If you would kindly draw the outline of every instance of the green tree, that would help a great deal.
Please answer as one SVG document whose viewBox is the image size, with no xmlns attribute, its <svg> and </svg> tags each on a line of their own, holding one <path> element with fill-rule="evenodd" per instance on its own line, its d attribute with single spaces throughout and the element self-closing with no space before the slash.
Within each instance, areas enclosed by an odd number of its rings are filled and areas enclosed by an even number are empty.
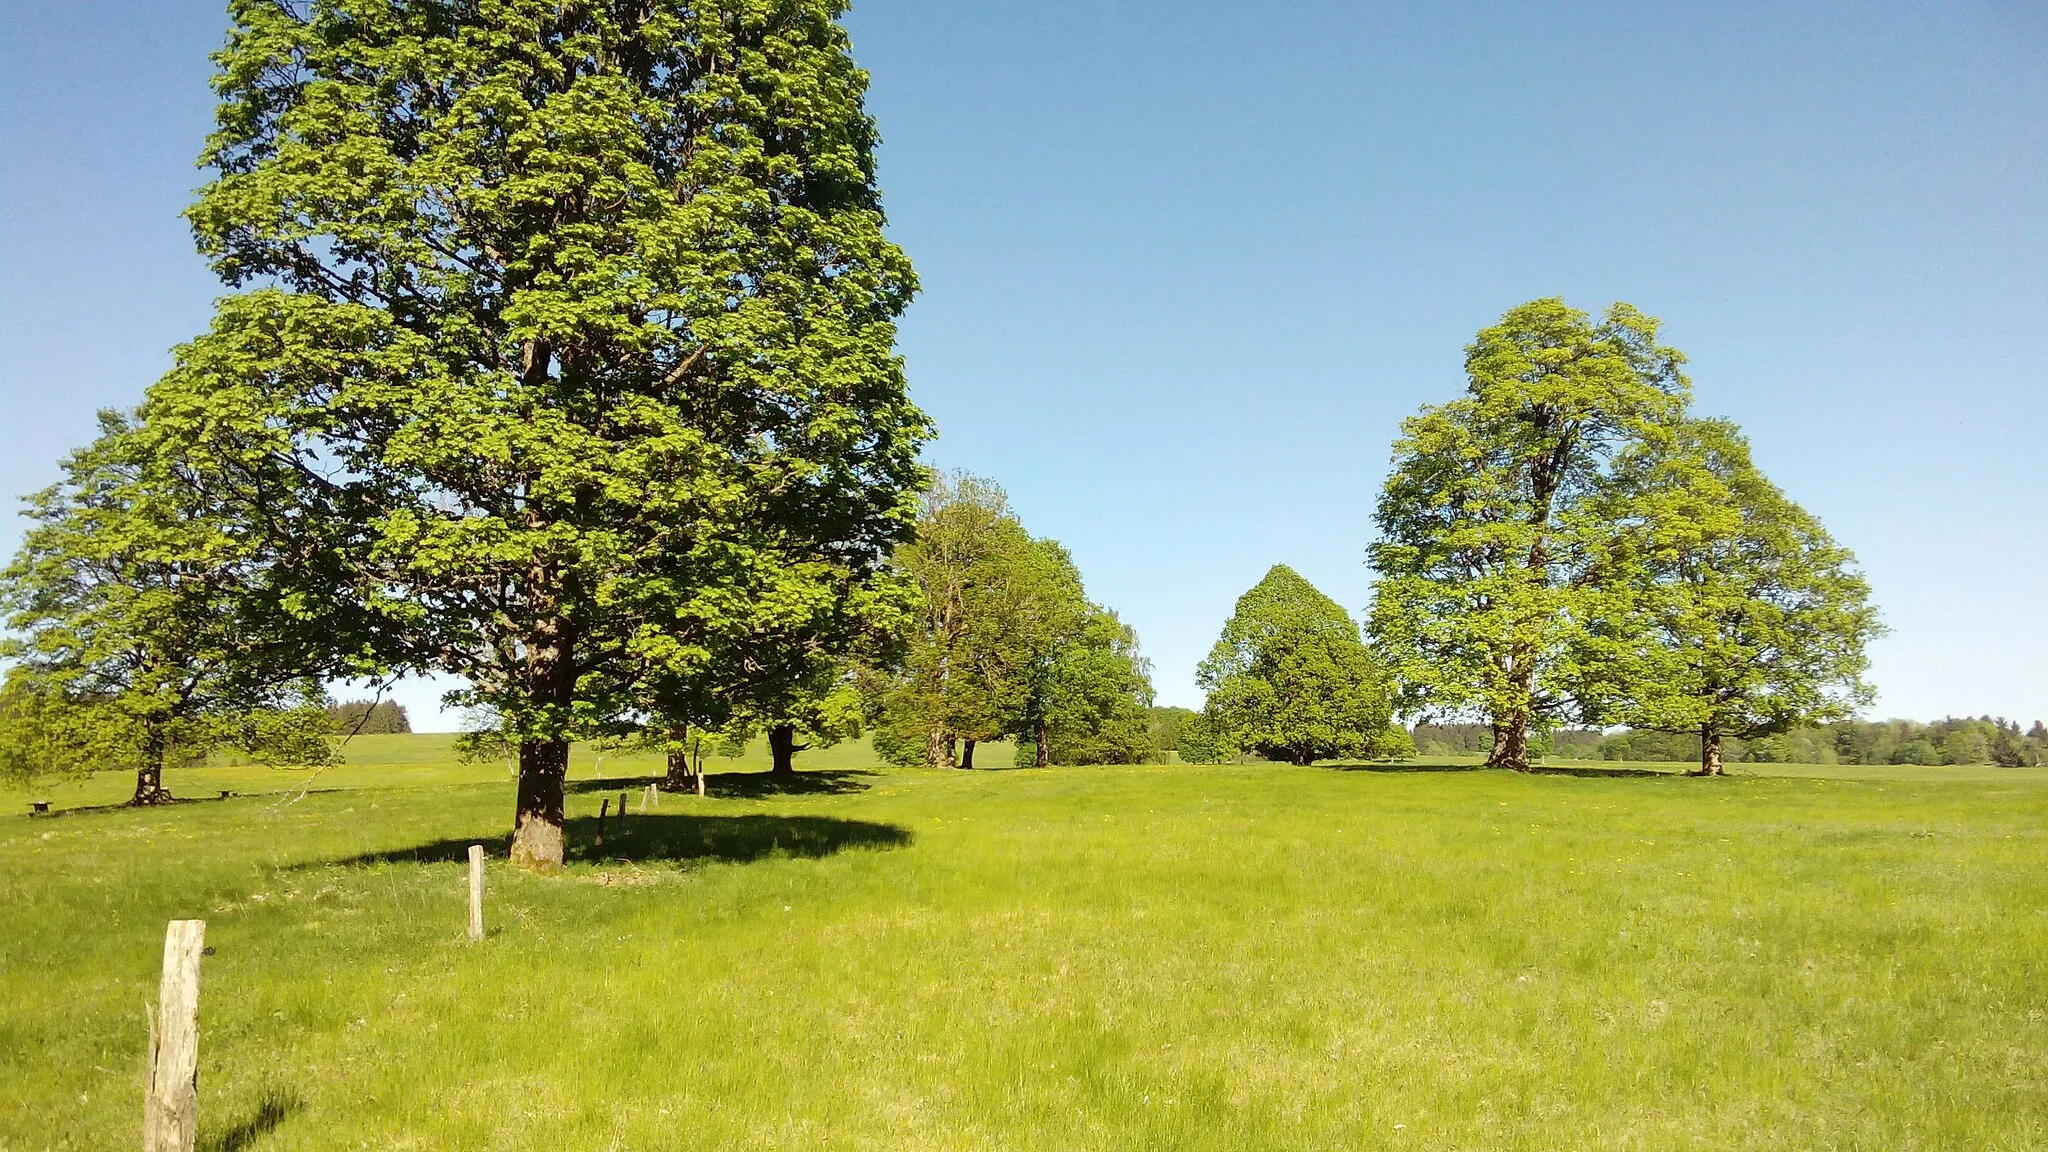
<svg viewBox="0 0 2048 1152">
<path fill-rule="evenodd" d="M 136 772 L 135 805 L 169 801 L 164 768 L 194 761 L 219 748 L 236 747 L 261 760 L 317 764 L 331 759 L 330 724 L 311 658 L 289 638 L 332 621 L 294 616 L 295 607 L 272 586 L 263 553 L 185 463 L 157 456 L 129 418 L 103 411 L 98 440 L 64 460 L 60 482 L 29 498 L 30 529 L 16 557 L 0 577 L 0 608 L 14 637 L 0 646 L 0 657 L 13 661 L 0 702 L 9 732 L 0 755 L 16 774 L 121 768 Z"/>
<path fill-rule="evenodd" d="M 1228 754 L 1220 741 L 1217 726 L 1209 714 L 1205 711 L 1192 713 L 1181 722 L 1176 751 L 1182 762 L 1193 764 L 1214 764 L 1222 762 Z"/>
<path fill-rule="evenodd" d="M 219 125 L 203 157 L 219 173 L 189 212 L 201 248 L 234 289 L 150 400 L 151 422 L 245 475 L 250 522 L 291 528 L 294 577 L 376 609 L 386 663 L 466 677 L 458 703 L 489 705 L 519 751 L 513 861 L 545 870 L 564 860 L 563 783 L 571 739 L 627 732 L 658 711 L 691 720 L 737 705 L 719 691 L 778 692 L 775 677 L 739 676 L 720 664 L 761 636 L 779 650 L 806 636 L 830 651 L 846 623 L 893 595 L 880 569 L 910 528 L 928 422 L 907 398 L 893 326 L 916 286 L 906 257 L 883 237 L 863 72 L 852 63 L 836 0 L 599 5 L 520 0 L 473 4 L 387 0 L 231 0 L 232 31 L 218 61 Z"/>
<path fill-rule="evenodd" d="M 351 700 L 330 706 L 327 711 L 335 732 L 345 737 L 355 735 L 401 734 L 411 732 L 409 717 L 404 707 L 393 701 Z"/>
<path fill-rule="evenodd" d="M 1013 514 L 999 485 L 962 472 L 937 476 L 923 497 L 914 540 L 897 551 L 897 565 L 916 585 L 921 605 L 905 640 L 903 656 L 885 690 L 888 734 L 879 739 L 900 758 L 905 744 L 921 739 L 923 762 L 932 767 L 960 767 L 958 744 L 1000 736 L 1023 703 L 1026 658 L 1021 615 L 1044 578 L 1044 555 Z"/>
<path fill-rule="evenodd" d="M 1609 723 L 1699 734 L 1701 774 L 1721 773 L 1724 737 L 1777 738 L 1800 725 L 1845 719 L 1874 696 L 1862 677 L 1867 666 L 1866 643 L 1882 632 L 1866 581 L 1854 570 L 1852 554 L 1835 543 L 1818 520 L 1782 493 L 1753 463 L 1748 443 L 1729 421 L 1689 419 L 1623 463 L 1608 496 L 1616 524 L 1637 513 L 1639 562 L 1628 565 L 1642 583 L 1614 591 L 1633 608 L 1604 613 L 1588 631 L 1587 682 L 1580 692 L 1589 709 Z M 1751 759 L 1787 754 L 1783 741 L 1751 745 Z"/>
<path fill-rule="evenodd" d="M 1150 711 L 1150 727 L 1152 748 L 1157 758 L 1163 762 L 1169 753 L 1178 753 L 1182 730 L 1191 718 L 1197 715 L 1193 710 L 1177 706 L 1154 706 Z"/>
<path fill-rule="evenodd" d="M 1549 729 L 1569 718 L 1583 631 L 1609 605 L 1599 593 L 1627 576 L 1611 568 L 1615 528 L 1598 502 L 1621 452 L 1659 436 L 1683 413 L 1688 388 L 1679 352 L 1657 344 L 1658 323 L 1620 302 L 1597 321 L 1554 298 L 1519 305 L 1466 348 L 1467 394 L 1405 421 L 1375 518 L 1381 536 L 1369 550 L 1376 583 L 1368 630 L 1398 683 L 1403 711 L 1452 715 L 1475 712 L 1489 721 L 1494 739 L 1487 763 L 1526 771 L 1531 728 Z"/>
<path fill-rule="evenodd" d="M 1392 707 L 1385 673 L 1361 640 L 1359 627 L 1347 611 L 1285 565 L 1276 565 L 1242 597 L 1208 658 L 1198 668 L 1198 680 L 1208 693 L 1207 711 L 1225 748 L 1246 750 L 1304 766 L 1319 759 L 1376 755 L 1390 748 Z"/>
<path fill-rule="evenodd" d="M 1035 677 L 1024 709 L 1016 716 L 1016 765 L 1042 767 L 1051 764 L 1126 764 L 1143 762 L 1152 751 L 1150 664 L 1139 653 L 1137 635 L 1112 612 L 1084 600 L 1072 611 L 1059 613 L 1065 627 L 1052 637 L 1042 677 Z"/>
</svg>

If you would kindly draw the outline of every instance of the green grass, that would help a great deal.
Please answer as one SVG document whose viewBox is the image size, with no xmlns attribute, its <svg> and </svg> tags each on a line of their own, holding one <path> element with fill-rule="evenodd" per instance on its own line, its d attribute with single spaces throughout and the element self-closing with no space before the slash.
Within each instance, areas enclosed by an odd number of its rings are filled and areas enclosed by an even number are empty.
<svg viewBox="0 0 2048 1152">
<path fill-rule="evenodd" d="M 490 869 L 489 939 L 464 940 L 462 846 L 480 839 L 501 856 L 512 793 L 504 765 L 453 765 L 439 737 L 359 739 L 347 764 L 319 775 L 217 767 L 172 774 L 185 794 L 265 793 L 154 810 L 0 818 L 0 1149 L 131 1147 L 139 1124 L 144 1019 L 168 918 L 201 915 L 209 924 L 202 1008 L 201 1147 L 479 1149 L 2044 1148 L 2048 1129 L 2048 770 L 1792 769 L 1738 779 L 1240 766 L 947 773 L 866 769 L 858 746 L 805 755 L 812 790 L 777 796 L 740 773 L 715 777 L 713 798 L 673 797 L 594 847 L 595 811 L 653 763 L 579 753 L 571 811 L 576 861 L 560 879 Z M 124 781 L 52 790 L 60 806 L 121 798 Z"/>
</svg>

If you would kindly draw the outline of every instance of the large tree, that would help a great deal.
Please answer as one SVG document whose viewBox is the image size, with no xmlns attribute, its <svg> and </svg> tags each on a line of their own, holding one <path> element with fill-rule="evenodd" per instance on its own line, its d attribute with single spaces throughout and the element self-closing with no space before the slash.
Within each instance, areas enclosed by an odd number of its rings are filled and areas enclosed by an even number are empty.
<svg viewBox="0 0 2048 1152">
<path fill-rule="evenodd" d="M 852 63 L 837 1 L 567 4 L 552 0 L 232 0 L 233 31 L 218 61 L 219 124 L 203 159 L 219 173 L 189 212 L 199 243 L 235 293 L 150 396 L 151 419 L 187 451 L 209 453 L 240 474 L 251 520 L 307 544 L 325 586 L 343 585 L 381 617 L 380 650 L 393 666 L 453 672 L 471 683 L 459 702 L 489 706 L 519 750 L 513 861 L 545 870 L 564 860 L 563 783 L 571 739 L 627 731 L 671 700 L 702 700 L 701 683 L 759 683 L 716 667 L 755 635 L 829 634 L 870 605 L 878 570 L 910 527 L 928 421 L 907 399 L 893 323 L 915 291 L 909 262 L 883 235 L 863 72 Z"/>
<path fill-rule="evenodd" d="M 1225 747 L 1305 765 L 1325 758 L 1374 755 L 1386 749 L 1393 709 L 1386 676 L 1362 640 L 1358 624 L 1344 608 L 1285 565 L 1277 565 L 1239 599 L 1214 648 L 1198 669 L 1198 681 L 1209 694 L 1205 711 Z"/>
<path fill-rule="evenodd" d="M 207 480 L 185 461 L 159 456 L 128 417 L 105 411 L 96 441 L 65 458 L 62 480 L 28 499 L 31 527 L 15 559 L 0 575 L 0 609 L 13 636 L 0 646 L 0 656 L 12 661 L 0 700 L 0 765 L 13 774 L 126 768 L 137 774 L 132 804 L 167 802 L 164 768 L 200 759 L 215 748 L 236 747 L 267 760 L 323 764 L 331 756 L 329 718 L 315 673 L 355 670 L 334 652 L 308 653 L 297 640 L 310 632 L 347 635 L 332 616 L 310 616 L 320 603 L 297 604 L 272 583 L 267 548 L 210 493 Z"/>
<path fill-rule="evenodd" d="M 1748 443 L 1732 422 L 1686 419 L 1671 437 L 1647 445 L 1624 460 L 1609 498 L 1616 524 L 1636 524 L 1640 534 L 1621 546 L 1640 553 L 1629 567 L 1640 581 L 1614 590 L 1623 609 L 1602 614 L 1587 636 L 1586 683 L 1580 690 L 1590 712 L 1606 723 L 1700 735 L 1702 775 L 1721 774 L 1723 737 L 1752 739 L 1783 734 L 1798 726 L 1848 718 L 1874 695 L 1864 680 L 1867 642 L 1882 633 L 1867 583 L 1818 520 L 1783 493 L 1754 465 Z"/>
<path fill-rule="evenodd" d="M 1628 578 L 1615 567 L 1616 527 L 1596 505 L 1622 452 L 1668 435 L 1688 400 L 1680 353 L 1657 343 L 1658 323 L 1627 304 L 1614 304 L 1598 321 L 1554 298 L 1522 304 L 1479 333 L 1466 351 L 1467 394 L 1405 421 L 1375 519 L 1381 535 L 1369 552 L 1377 578 L 1368 631 L 1399 683 L 1404 711 L 1450 715 L 1478 713 L 1494 730 L 1489 764 L 1527 770 L 1530 726 L 1551 726 L 1570 717 L 1583 631 L 1609 605 L 1600 591 Z"/>
</svg>

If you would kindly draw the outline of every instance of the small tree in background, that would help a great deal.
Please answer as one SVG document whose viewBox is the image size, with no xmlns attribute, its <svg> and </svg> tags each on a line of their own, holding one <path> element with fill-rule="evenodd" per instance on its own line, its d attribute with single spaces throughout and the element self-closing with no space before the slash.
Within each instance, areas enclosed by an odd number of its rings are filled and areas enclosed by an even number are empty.
<svg viewBox="0 0 2048 1152">
<path fill-rule="evenodd" d="M 1634 512 L 1641 536 L 1625 545 L 1640 553 L 1628 566 L 1640 582 L 1611 590 L 1618 607 L 1601 613 L 1586 637 L 1585 683 L 1579 690 L 1588 710 L 1608 723 L 1700 736 L 1700 774 L 1721 774 L 1724 736 L 1745 739 L 1751 759 L 1784 759 L 1782 735 L 1801 725 L 1846 719 L 1875 695 L 1861 677 L 1867 668 L 1866 643 L 1882 633 L 1866 580 L 1854 570 L 1854 556 L 1755 467 L 1747 441 L 1731 422 L 1686 420 L 1669 440 L 1651 444 L 1625 461 L 1609 494 L 1617 524 Z"/>
<path fill-rule="evenodd" d="M 326 763 L 332 757 L 327 701 L 312 674 L 321 667 L 294 640 L 309 625 L 295 603 L 270 584 L 265 551 L 211 495 L 203 475 L 151 451 L 136 425 L 118 413 L 102 412 L 99 439 L 62 462 L 63 480 L 28 499 L 31 527 L 13 563 L 0 576 L 0 606 L 15 637 L 0 646 L 0 655 L 13 660 L 2 697 L 10 720 L 3 756 L 18 774 L 120 768 L 137 773 L 132 804 L 151 805 L 172 799 L 162 776 L 167 767 L 197 762 L 216 749 L 236 748 L 263 762 Z"/>
<path fill-rule="evenodd" d="M 1260 582 L 1240 598 L 1215 647 L 1198 668 L 1198 680 L 1208 693 L 1207 709 L 1225 746 L 1303 765 L 1325 758 L 1381 755 L 1389 746 L 1392 706 L 1385 675 L 1362 640 L 1357 622 L 1339 605 L 1285 565 L 1275 565 Z"/>
<path fill-rule="evenodd" d="M 958 741 L 991 738 L 1002 733 L 1021 703 L 1024 685 L 1020 675 L 1031 638 L 1019 613 L 1032 602 L 1032 590 L 1042 579 L 1042 556 L 1009 507 L 1001 487 L 963 472 L 938 476 L 922 498 L 915 540 L 898 549 L 896 564 L 915 584 L 922 599 L 885 694 L 886 729 L 878 744 L 898 756 L 914 732 L 923 741 L 923 763 L 933 767 L 958 767 Z"/>
<path fill-rule="evenodd" d="M 1066 614 L 1071 622 L 1067 630 L 1057 637 L 1042 678 L 1036 681 L 1017 729 L 1016 765 L 1042 767 L 1051 764 L 1127 764 L 1143 762 L 1152 753 L 1150 663 L 1139 654 L 1136 633 L 1109 611 L 1083 601 L 1081 611 Z"/>
<path fill-rule="evenodd" d="M 1181 762 L 1193 764 L 1219 764 L 1230 754 L 1224 747 L 1215 723 L 1210 715 L 1206 711 L 1192 713 L 1181 721 L 1176 750 Z"/>
<path fill-rule="evenodd" d="M 1381 536 L 1369 549 L 1377 579 L 1368 630 L 1400 688 L 1403 711 L 1449 715 L 1478 712 L 1493 726 L 1491 765 L 1527 770 L 1531 729 L 1548 729 L 1568 718 L 1582 671 L 1575 663 L 1584 629 L 1615 604 L 1600 593 L 1627 582 L 1629 574 L 1613 568 L 1611 505 L 1594 508 L 1620 453 L 1663 434 L 1683 413 L 1688 389 L 1679 352 L 1657 344 L 1658 323 L 1625 304 L 1614 304 L 1599 322 L 1553 298 L 1519 306 L 1479 333 L 1466 351 L 1467 395 L 1405 420 L 1375 517 Z"/>
</svg>

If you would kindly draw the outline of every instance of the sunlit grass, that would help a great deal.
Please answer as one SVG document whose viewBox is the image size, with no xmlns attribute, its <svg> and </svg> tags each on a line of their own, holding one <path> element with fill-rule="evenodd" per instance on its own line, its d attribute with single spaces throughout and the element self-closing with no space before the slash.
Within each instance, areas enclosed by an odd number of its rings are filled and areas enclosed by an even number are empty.
<svg viewBox="0 0 2048 1152">
<path fill-rule="evenodd" d="M 435 737 L 372 738 L 310 787 L 265 768 L 186 769 L 171 782 L 184 795 L 246 794 L 159 810 L 0 817 L 0 1149 L 131 1146 L 138 1122 L 144 1019 L 168 918 L 209 920 L 202 1026 L 202 1143 L 217 1148 L 2026 1148 L 2048 1146 L 2048 771 L 1787 769 L 1732 780 L 1239 766 L 954 773 L 872 770 L 858 745 L 804 756 L 815 790 L 778 796 L 733 773 L 705 800 L 670 795 L 593 845 L 597 808 L 657 765 L 579 750 L 571 812 L 577 858 L 564 878 L 537 880 L 491 865 L 487 941 L 464 940 L 462 844 L 503 845 L 512 792 L 504 765 L 454 766 Z"/>
</svg>

